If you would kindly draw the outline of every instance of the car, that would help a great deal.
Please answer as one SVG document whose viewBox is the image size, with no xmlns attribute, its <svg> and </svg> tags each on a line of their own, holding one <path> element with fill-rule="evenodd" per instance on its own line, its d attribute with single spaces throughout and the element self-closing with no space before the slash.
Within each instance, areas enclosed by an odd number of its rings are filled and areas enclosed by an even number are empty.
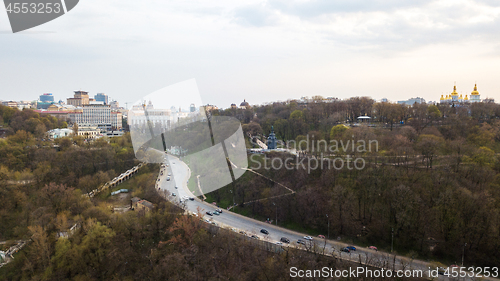
<svg viewBox="0 0 500 281">
<path fill-rule="evenodd" d="M 356 248 L 353 246 L 347 246 L 346 248 L 352 251 L 356 251 Z"/>
<path fill-rule="evenodd" d="M 259 239 L 259 237 L 255 235 L 252 235 L 251 238 L 255 239 Z"/>
<path fill-rule="evenodd" d="M 437 270 L 438 268 L 438 274 L 443 275 L 445 274 L 446 270 L 446 269 L 442 267 L 438 267 Z"/>
<path fill-rule="evenodd" d="M 342 252 L 350 253 L 350 249 L 349 249 L 346 247 L 345 247 L 341 249 L 341 253 Z"/>
<path fill-rule="evenodd" d="M 269 234 L 269 231 L 265 229 L 261 229 L 260 232 L 267 235 Z"/>
<path fill-rule="evenodd" d="M 290 240 L 288 238 L 284 237 L 283 236 L 280 240 L 281 242 L 286 243 L 290 243 Z"/>
<path fill-rule="evenodd" d="M 213 215 L 210 211 L 207 211 L 206 214 L 210 216 L 214 216 Z"/>
<path fill-rule="evenodd" d="M 194 197 L 189 197 L 189 200 L 194 201 Z"/>
<path fill-rule="evenodd" d="M 303 237 L 305 240 L 309 240 L 310 241 L 314 239 L 310 236 L 305 236 Z"/>
<path fill-rule="evenodd" d="M 276 242 L 276 245 L 278 245 L 282 246 L 284 244 L 280 242 Z"/>
<path fill-rule="evenodd" d="M 167 177 L 167 181 L 170 181 L 170 177 Z"/>
<path fill-rule="evenodd" d="M 246 235 L 247 234 L 243 231 L 239 231 L 240 234 Z"/>
<path fill-rule="evenodd" d="M 370 246 L 367 248 L 378 251 L 377 247 L 373 246 Z"/>
<path fill-rule="evenodd" d="M 163 171 L 159 174 L 162 176 L 163 176 Z"/>
<path fill-rule="evenodd" d="M 216 209 L 217 212 L 222 213 L 223 212 L 222 209 L 218 208 L 220 209 Z"/>
<path fill-rule="evenodd" d="M 168 176 L 171 176 L 171 173 L 168 173 Z"/>
<path fill-rule="evenodd" d="M 323 235 L 318 235 L 318 238 L 324 239 L 327 238 Z"/>
<path fill-rule="evenodd" d="M 216 215 L 220 215 L 220 213 L 216 211 L 214 211 L 213 214 Z"/>
<path fill-rule="evenodd" d="M 177 185 L 176 187 L 175 185 L 175 189 L 178 189 Z"/>
<path fill-rule="evenodd" d="M 298 239 L 296 243 L 299 244 L 305 245 L 305 241 L 301 239 Z"/>
<path fill-rule="evenodd" d="M 174 193 L 172 193 L 172 196 L 176 196 L 176 194 Z"/>
</svg>

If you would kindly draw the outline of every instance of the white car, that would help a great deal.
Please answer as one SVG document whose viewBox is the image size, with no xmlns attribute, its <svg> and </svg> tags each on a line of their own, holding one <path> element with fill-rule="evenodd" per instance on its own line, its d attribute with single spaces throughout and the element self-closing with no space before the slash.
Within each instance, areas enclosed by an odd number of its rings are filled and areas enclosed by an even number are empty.
<svg viewBox="0 0 500 281">
<path fill-rule="evenodd" d="M 314 239 L 310 236 L 304 236 L 303 238 L 306 240 L 312 241 Z"/>
</svg>

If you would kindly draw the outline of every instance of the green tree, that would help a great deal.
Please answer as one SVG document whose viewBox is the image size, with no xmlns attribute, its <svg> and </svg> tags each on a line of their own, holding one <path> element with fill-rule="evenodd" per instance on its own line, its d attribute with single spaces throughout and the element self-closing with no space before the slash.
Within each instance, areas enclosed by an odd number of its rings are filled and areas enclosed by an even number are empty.
<svg viewBox="0 0 500 281">
<path fill-rule="evenodd" d="M 345 125 L 341 124 L 335 126 L 333 126 L 330 131 L 330 139 L 334 139 L 339 138 L 343 135 L 345 131 L 349 130 L 350 128 Z"/>
</svg>

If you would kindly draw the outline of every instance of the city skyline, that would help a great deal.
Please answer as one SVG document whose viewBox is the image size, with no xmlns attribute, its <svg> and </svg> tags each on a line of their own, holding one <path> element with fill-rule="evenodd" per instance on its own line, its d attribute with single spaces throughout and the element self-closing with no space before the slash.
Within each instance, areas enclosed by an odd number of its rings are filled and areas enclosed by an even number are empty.
<svg viewBox="0 0 500 281">
<path fill-rule="evenodd" d="M 434 103 L 436 104 L 443 103 L 443 98 L 450 99 L 453 94 L 458 94 L 465 97 L 469 96 L 472 92 L 478 94 L 477 88 L 477 84 L 474 85 L 473 91 L 469 93 L 456 90 L 456 82 L 451 93 L 442 93 L 440 97 L 434 98 L 430 100 L 426 100 L 421 97 L 402 97 L 398 100 L 392 100 L 385 98 L 376 99 L 371 96 L 353 96 L 339 99 L 343 100 L 356 97 L 367 97 L 379 102 L 401 103 L 412 104 L 408 101 L 419 100 L 417 103 L 425 102 L 426 103 Z M 57 99 L 53 93 L 44 93 L 39 95 L 37 100 L 22 100 L 6 99 L 4 100 L 0 99 L 0 101 L 13 101 L 15 102 L 26 101 L 35 102 L 33 101 L 45 102 L 39 98 L 48 94 L 54 99 L 53 103 L 58 103 L 62 101 L 65 105 L 68 98 Z M 98 102 L 100 101 L 94 99 L 99 95 L 104 95 L 108 101 L 108 105 L 112 102 L 118 102 L 120 108 L 131 109 L 134 103 L 128 102 L 124 104 L 104 93 L 96 93 L 92 99 Z M 260 104 L 250 103 L 255 106 L 276 102 L 282 102 L 292 100 L 299 100 L 310 99 L 315 96 L 303 96 L 299 98 L 290 98 L 283 100 L 269 100 L 265 101 Z M 231 108 L 237 101 L 231 103 L 228 107 L 223 107 L 216 104 L 212 104 L 222 109 Z M 494 101 L 494 98 L 488 96 L 484 96 L 479 101 L 483 100 Z M 182 111 L 188 112 L 190 107 L 184 106 Z M 337 97 L 321 96 L 326 100 L 330 98 L 339 98 Z M 199 101 L 199 105 L 212 105 L 210 104 Z M 92 95 L 86 91 L 83 91 L 88 93 L 90 98 Z M 73 91 L 74 94 L 82 89 L 77 91 Z M 467 98 L 464 102 L 469 102 Z"/>
<path fill-rule="evenodd" d="M 51 92 L 59 98 L 78 88 L 92 93 L 104 92 L 122 104 L 134 102 L 137 98 L 166 86 L 193 78 L 197 79 L 203 103 L 216 104 L 224 108 L 245 99 L 253 104 L 318 95 L 343 99 L 353 96 L 369 96 L 377 100 L 384 98 L 394 101 L 420 96 L 429 101 L 439 101 L 439 96 L 450 94 L 456 81 L 458 94 L 470 94 L 476 82 L 483 98 L 500 99 L 496 83 L 496 68 L 500 61 L 497 32 L 500 22 L 500 5 L 488 0 L 466 1 L 381 1 L 365 3 L 361 1 L 302 1 L 286 2 L 274 0 L 257 3 L 249 1 L 234 3 L 230 1 L 177 3 L 139 3 L 127 1 L 101 3 L 91 0 L 81 3 L 65 17 L 17 34 L 11 34 L 6 14 L 0 15 L 0 56 L 3 66 L 1 70 L 0 99 L 5 100 L 14 95 L 23 101 L 44 92 Z"/>
</svg>

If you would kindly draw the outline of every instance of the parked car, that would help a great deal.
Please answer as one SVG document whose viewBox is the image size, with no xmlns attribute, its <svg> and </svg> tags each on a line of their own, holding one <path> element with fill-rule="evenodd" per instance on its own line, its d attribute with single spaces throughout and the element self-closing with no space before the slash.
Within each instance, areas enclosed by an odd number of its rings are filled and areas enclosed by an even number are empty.
<svg viewBox="0 0 500 281">
<path fill-rule="evenodd" d="M 345 247 L 341 249 L 341 253 L 342 252 L 350 253 L 350 249 L 349 249 L 346 247 Z"/>
<path fill-rule="evenodd" d="M 310 236 L 305 236 L 303 237 L 305 240 L 309 240 L 310 241 L 314 239 Z"/>
<path fill-rule="evenodd" d="M 175 189 L 178 189 L 177 185 L 176 187 L 175 185 Z"/>
<path fill-rule="evenodd" d="M 278 245 L 282 246 L 283 244 L 280 242 L 276 242 L 276 245 Z"/>
<path fill-rule="evenodd" d="M 290 243 L 290 240 L 288 238 L 284 237 L 283 237 L 279 240 L 282 242 L 286 243 Z"/>
<path fill-rule="evenodd" d="M 323 235 L 318 235 L 318 238 L 324 239 L 327 238 Z"/>
<path fill-rule="evenodd" d="M 220 209 L 216 209 L 217 212 L 222 213 L 223 212 L 222 209 L 218 208 Z"/>
<path fill-rule="evenodd" d="M 260 232 L 267 235 L 268 233 L 269 235 L 269 231 L 265 229 L 261 229 Z"/>
<path fill-rule="evenodd" d="M 377 247 L 373 246 L 370 246 L 367 248 L 378 251 Z"/>
<path fill-rule="evenodd" d="M 356 248 L 353 246 L 349 246 L 345 247 L 352 251 L 356 251 Z"/>
<path fill-rule="evenodd" d="M 167 177 L 167 181 L 170 181 L 170 177 Z"/>
<path fill-rule="evenodd" d="M 216 215 L 220 215 L 220 213 L 216 211 L 214 211 L 213 214 Z"/>
<path fill-rule="evenodd" d="M 213 215 L 210 211 L 207 211 L 206 214 L 210 216 L 214 216 Z"/>
<path fill-rule="evenodd" d="M 259 239 L 259 237 L 255 235 L 252 235 L 251 238 L 255 239 Z"/>
<path fill-rule="evenodd" d="M 176 196 L 176 194 L 174 193 L 172 193 L 172 196 Z"/>
<path fill-rule="evenodd" d="M 189 197 L 189 200 L 194 201 L 194 197 Z"/>
<path fill-rule="evenodd" d="M 298 239 L 296 243 L 299 244 L 305 245 L 305 241 L 301 239 Z"/>
<path fill-rule="evenodd" d="M 168 176 L 171 176 L 171 173 L 168 173 Z"/>
</svg>

